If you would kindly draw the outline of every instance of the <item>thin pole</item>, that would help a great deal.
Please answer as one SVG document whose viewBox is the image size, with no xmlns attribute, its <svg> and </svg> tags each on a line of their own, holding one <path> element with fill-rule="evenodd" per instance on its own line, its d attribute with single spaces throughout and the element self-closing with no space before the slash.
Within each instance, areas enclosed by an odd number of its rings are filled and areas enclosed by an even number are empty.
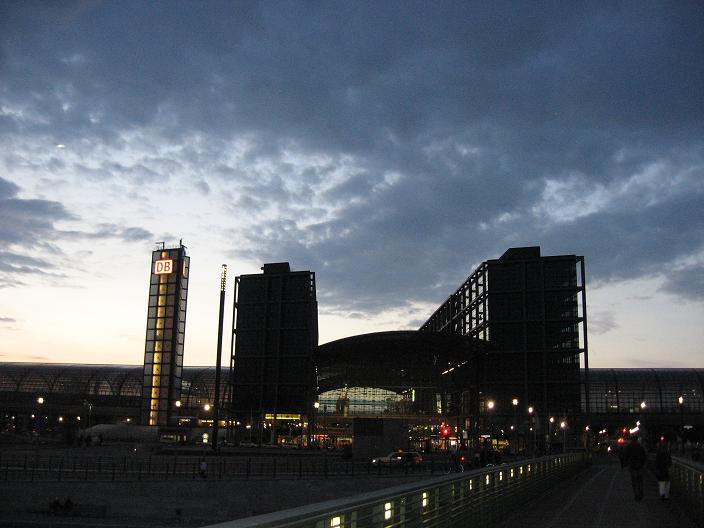
<svg viewBox="0 0 704 528">
<path fill-rule="evenodd" d="M 223 263 L 221 274 L 220 293 L 219 316 L 218 331 L 217 348 L 216 363 L 213 415 L 212 442 L 213 450 L 218 450 L 218 433 L 219 421 L 220 399 L 219 397 L 220 387 L 221 354 L 222 348 L 223 326 L 227 269 L 227 265 Z"/>
</svg>

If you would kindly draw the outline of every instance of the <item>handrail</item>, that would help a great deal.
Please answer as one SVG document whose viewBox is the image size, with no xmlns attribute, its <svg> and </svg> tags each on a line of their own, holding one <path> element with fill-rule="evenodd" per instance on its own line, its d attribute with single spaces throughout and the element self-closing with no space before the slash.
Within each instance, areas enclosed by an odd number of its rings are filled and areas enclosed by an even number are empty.
<svg viewBox="0 0 704 528">
<path fill-rule="evenodd" d="M 555 455 L 461 473 L 454 473 L 435 478 L 361 494 L 355 496 L 312 504 L 278 512 L 211 525 L 211 528 L 356 528 L 376 527 L 383 528 L 418 526 L 431 527 L 462 525 L 486 526 L 501 518 L 509 510 L 520 505 L 556 482 L 564 479 L 586 466 L 590 462 L 585 452 Z"/>
<path fill-rule="evenodd" d="M 676 500 L 699 525 L 704 524 L 704 466 L 679 457 L 672 457 L 672 466 L 670 471 L 671 491 L 672 498 Z"/>
</svg>

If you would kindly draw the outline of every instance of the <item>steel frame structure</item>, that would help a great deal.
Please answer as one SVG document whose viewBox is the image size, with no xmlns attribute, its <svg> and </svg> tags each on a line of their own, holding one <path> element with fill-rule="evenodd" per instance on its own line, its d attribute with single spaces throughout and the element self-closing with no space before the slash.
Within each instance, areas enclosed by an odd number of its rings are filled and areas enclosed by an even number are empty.
<svg viewBox="0 0 704 528">
<path fill-rule="evenodd" d="M 481 400 L 472 405 L 475 423 L 489 413 L 489 401 L 493 402 L 492 419 L 523 421 L 539 415 L 545 431 L 549 431 L 551 415 L 563 418 L 579 416 L 589 422 L 589 400 L 587 396 L 586 417 L 580 407 L 580 356 L 583 356 L 588 391 L 588 361 L 586 295 L 584 257 L 575 255 L 540 256 L 540 247 L 528 248 L 511 248 L 500 258 L 483 262 L 421 327 L 420 331 L 465 335 L 487 342 L 489 350 L 483 357 L 480 376 Z M 527 413 L 530 406 L 535 414 Z"/>
</svg>

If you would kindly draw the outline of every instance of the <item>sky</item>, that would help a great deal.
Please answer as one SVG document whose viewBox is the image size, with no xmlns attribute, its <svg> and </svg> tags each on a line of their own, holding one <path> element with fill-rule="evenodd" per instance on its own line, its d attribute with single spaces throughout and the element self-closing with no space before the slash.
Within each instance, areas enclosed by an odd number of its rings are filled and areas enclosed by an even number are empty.
<svg viewBox="0 0 704 528">
<path fill-rule="evenodd" d="M 0 361 L 142 364 L 151 251 L 159 241 L 188 246 L 191 268 L 184 362 L 190 365 L 212 365 L 215 361 L 220 264 L 228 263 L 230 276 L 258 272 L 263 262 L 289 261 L 293 269 L 316 272 L 321 343 L 359 333 L 418 328 L 482 261 L 500 256 L 508 247 L 540 245 L 543 253 L 586 256 L 590 367 L 702 367 L 704 332 L 704 10 L 699 2 L 287 2 L 66 2 L 6 1 L 0 3 Z M 230 280 L 226 325 L 231 326 L 232 284 Z"/>
</svg>

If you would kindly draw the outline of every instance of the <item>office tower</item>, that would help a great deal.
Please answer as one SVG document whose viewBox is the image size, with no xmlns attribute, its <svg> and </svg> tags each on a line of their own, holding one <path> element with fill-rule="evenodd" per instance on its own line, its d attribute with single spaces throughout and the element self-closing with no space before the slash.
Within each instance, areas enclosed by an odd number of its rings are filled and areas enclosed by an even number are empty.
<svg viewBox="0 0 704 528">
<path fill-rule="evenodd" d="M 303 420 L 303 415 L 310 416 L 316 393 L 313 357 L 318 338 L 315 274 L 309 271 L 291 271 L 288 262 L 264 264 L 262 273 L 236 277 L 234 347 L 231 363 L 231 383 L 230 390 L 231 412 L 256 427 L 265 420 L 292 419 Z"/>
<path fill-rule="evenodd" d="M 566 416 L 580 413 L 580 355 L 584 354 L 586 368 L 588 364 L 585 299 L 584 257 L 575 255 L 541 256 L 539 247 L 509 248 L 500 258 L 483 262 L 462 285 L 422 326 L 420 330 L 466 335 L 486 341 L 489 346 L 480 375 L 483 401 L 477 406 L 485 410 L 487 400 L 491 402 L 494 415 L 522 415 L 529 405 L 545 420 L 548 415 Z"/>
<path fill-rule="evenodd" d="M 178 247 L 165 248 L 163 242 L 160 248 L 152 252 L 142 392 L 141 405 L 141 420 L 144 425 L 172 425 L 176 423 L 176 402 L 180 401 L 189 271 L 190 259 L 186 254 L 186 248 L 180 242 Z"/>
</svg>

